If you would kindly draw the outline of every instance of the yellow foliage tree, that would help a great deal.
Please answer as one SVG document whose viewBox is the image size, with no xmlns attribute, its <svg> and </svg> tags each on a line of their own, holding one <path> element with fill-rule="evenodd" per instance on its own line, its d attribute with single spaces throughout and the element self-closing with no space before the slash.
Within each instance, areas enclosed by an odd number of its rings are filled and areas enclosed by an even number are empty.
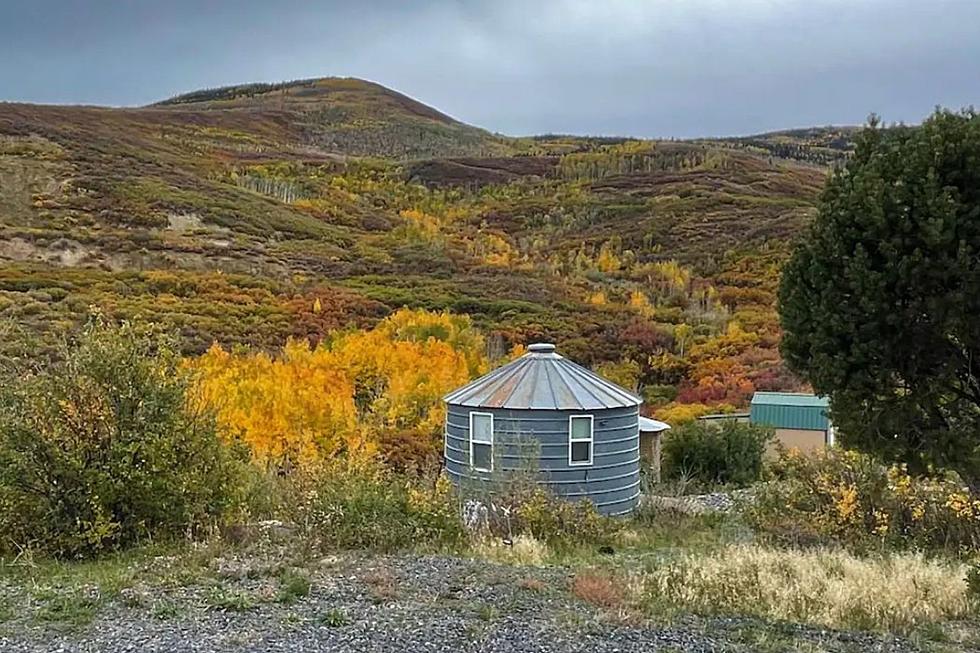
<svg viewBox="0 0 980 653">
<path fill-rule="evenodd" d="M 335 333 L 319 347 L 312 348 L 305 342 L 289 341 L 278 358 L 262 353 L 230 353 L 215 345 L 204 355 L 188 363 L 199 372 L 198 399 L 215 410 L 224 431 L 248 444 L 256 460 L 266 464 L 305 464 L 340 454 L 356 460 L 375 454 L 380 432 L 393 429 L 404 429 L 435 438 L 445 417 L 442 396 L 487 369 L 483 338 L 466 316 L 401 309 L 369 331 Z"/>
<path fill-rule="evenodd" d="M 649 316 L 653 315 L 654 311 L 653 307 L 647 295 L 642 290 L 634 290 L 630 292 L 629 301 L 629 306 L 644 316 Z"/>
<path fill-rule="evenodd" d="M 352 382 L 341 372 L 302 342 L 288 342 L 278 360 L 263 353 L 239 355 L 228 353 L 216 344 L 205 354 L 189 364 L 200 373 L 197 389 L 199 400 L 214 409 L 220 424 L 230 436 L 241 439 L 249 446 L 256 461 L 267 464 L 304 463 L 343 452 L 370 453 L 370 449 L 358 438 Z"/>
<path fill-rule="evenodd" d="M 445 237 L 442 233 L 440 222 L 438 218 L 418 210 L 412 209 L 401 211 L 399 215 L 405 222 L 391 233 L 398 238 L 410 242 L 429 244 L 440 244 L 444 241 Z"/>
<path fill-rule="evenodd" d="M 328 352 L 336 369 L 341 370 L 353 383 L 359 423 L 369 429 L 409 428 L 430 433 L 438 432 L 445 415 L 441 397 L 470 379 L 468 358 L 449 343 L 431 338 L 425 341 L 398 341 L 378 329 L 370 332 L 350 334 L 335 341 Z"/>
<path fill-rule="evenodd" d="M 681 404 L 679 403 L 672 403 L 657 410 L 656 418 L 674 426 L 692 421 L 704 415 L 716 413 L 721 413 L 734 412 L 734 407 L 726 404 L 710 405 L 698 403 Z"/>
<path fill-rule="evenodd" d="M 466 240 L 468 251 L 490 265 L 501 267 L 511 267 L 517 263 L 519 256 L 518 251 L 506 240 L 497 234 L 489 233 L 479 233 L 475 240 Z"/>
<path fill-rule="evenodd" d="M 616 251 L 615 243 L 610 243 L 608 240 L 601 245 L 598 256 L 596 260 L 596 266 L 602 273 L 610 274 L 619 271 L 622 267 L 622 262 Z"/>
<path fill-rule="evenodd" d="M 619 361 L 609 361 L 601 363 L 595 367 L 595 372 L 604 378 L 632 391 L 636 392 L 639 386 L 639 380 L 642 370 L 639 363 L 629 358 L 625 358 Z"/>
<path fill-rule="evenodd" d="M 485 354 L 486 346 L 484 336 L 473 324 L 469 315 L 457 315 L 447 312 L 433 312 L 422 310 L 401 309 L 379 323 L 375 329 L 393 340 L 418 342 L 423 343 L 431 339 L 447 343 L 455 350 L 464 355 L 470 376 L 475 376 L 485 373 L 488 365 Z"/>
<path fill-rule="evenodd" d="M 597 306 L 602 306 L 608 303 L 607 297 L 605 292 L 600 290 L 590 294 L 587 300 L 590 305 Z"/>
</svg>

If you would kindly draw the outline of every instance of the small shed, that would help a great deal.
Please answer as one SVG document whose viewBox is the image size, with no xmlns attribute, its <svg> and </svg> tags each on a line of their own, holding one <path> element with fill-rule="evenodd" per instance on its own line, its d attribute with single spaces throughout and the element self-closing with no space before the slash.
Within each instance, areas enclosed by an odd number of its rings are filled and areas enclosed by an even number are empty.
<svg viewBox="0 0 980 653">
<path fill-rule="evenodd" d="M 538 483 L 548 487 L 555 495 L 572 500 L 590 499 L 602 514 L 619 515 L 631 512 L 638 505 L 640 483 L 639 408 L 642 402 L 638 396 L 558 354 L 553 344 L 542 343 L 529 345 L 527 353 L 444 397 L 447 405 L 444 454 L 447 473 L 455 484 L 491 485 L 495 472 L 512 472 L 533 467 Z"/>
<path fill-rule="evenodd" d="M 750 411 L 750 421 L 754 424 L 770 425 L 774 428 L 777 441 L 787 448 L 794 448 L 804 452 L 812 452 L 834 444 L 835 439 L 833 426 L 828 416 L 828 398 L 804 393 L 764 392 L 756 392 L 751 400 Z"/>
</svg>

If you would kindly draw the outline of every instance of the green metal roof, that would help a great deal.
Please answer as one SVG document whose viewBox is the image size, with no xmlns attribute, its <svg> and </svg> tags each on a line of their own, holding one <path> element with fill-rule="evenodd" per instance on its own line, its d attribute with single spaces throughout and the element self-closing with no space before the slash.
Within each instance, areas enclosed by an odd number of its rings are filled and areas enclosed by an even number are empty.
<svg viewBox="0 0 980 653">
<path fill-rule="evenodd" d="M 764 424 L 779 428 L 818 430 L 826 431 L 829 427 L 828 408 L 828 399 L 810 394 L 770 392 L 756 392 L 750 404 L 750 419 L 752 423 Z"/>
</svg>

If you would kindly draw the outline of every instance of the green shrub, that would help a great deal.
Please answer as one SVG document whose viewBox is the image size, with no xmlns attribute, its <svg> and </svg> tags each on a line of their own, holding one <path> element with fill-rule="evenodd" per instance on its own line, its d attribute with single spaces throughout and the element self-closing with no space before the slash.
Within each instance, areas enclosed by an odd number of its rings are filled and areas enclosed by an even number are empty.
<svg viewBox="0 0 980 653">
<path fill-rule="evenodd" d="M 747 485 L 760 480 L 763 469 L 763 458 L 767 444 L 774 436 L 771 428 L 729 420 L 719 425 L 700 421 L 694 421 L 667 432 L 663 438 L 661 468 L 664 479 L 688 478 L 705 485 Z"/>
<path fill-rule="evenodd" d="M 463 487 L 462 494 L 465 499 L 477 502 L 486 508 L 486 524 L 473 524 L 476 528 L 483 526 L 491 535 L 515 540 L 521 536 L 528 536 L 552 546 L 567 544 L 600 544 L 610 540 L 622 529 L 623 521 L 601 515 L 590 500 L 571 501 L 557 497 L 536 482 L 537 476 L 533 462 L 533 457 L 514 470 L 493 473 L 489 483 Z"/>
<path fill-rule="evenodd" d="M 602 516 L 591 501 L 579 501 L 573 502 L 556 497 L 539 487 L 535 492 L 516 505 L 516 527 L 519 532 L 525 533 L 552 545 L 560 545 L 564 543 L 600 543 L 609 540 L 622 526 L 614 519 Z"/>
<path fill-rule="evenodd" d="M 379 465 L 353 467 L 337 462 L 323 467 L 301 482 L 305 485 L 297 510 L 296 519 L 321 547 L 332 549 L 366 549 L 380 551 L 392 551 L 414 547 L 446 548 L 462 542 L 464 534 L 457 501 L 447 478 L 441 476 L 433 480 L 400 476 Z"/>
<path fill-rule="evenodd" d="M 151 335 L 127 323 L 116 328 L 96 319 L 85 328 L 74 344 L 64 346 L 56 362 L 36 363 L 31 369 L 23 362 L 8 369 L 0 381 L 0 532 L 3 536 L 0 548 L 33 547 L 58 556 L 80 556 L 129 545 L 145 539 L 177 536 L 220 519 L 233 502 L 235 465 L 219 439 L 212 419 L 188 406 L 187 391 L 190 381 L 172 339 Z"/>
<path fill-rule="evenodd" d="M 872 457 L 847 450 L 833 449 L 820 454 L 803 455 L 796 452 L 782 451 L 772 470 L 776 480 L 761 489 L 742 512 L 752 527 L 772 540 L 793 545 L 834 544 L 857 550 L 888 548 L 907 548 L 970 552 L 980 548 L 980 500 L 951 479 L 913 477 L 901 466 L 885 466 Z"/>
</svg>

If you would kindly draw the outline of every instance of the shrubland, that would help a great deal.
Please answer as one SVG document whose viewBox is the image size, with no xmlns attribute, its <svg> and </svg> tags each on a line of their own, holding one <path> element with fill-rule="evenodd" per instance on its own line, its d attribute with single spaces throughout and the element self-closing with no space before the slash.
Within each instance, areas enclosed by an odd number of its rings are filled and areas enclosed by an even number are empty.
<svg viewBox="0 0 980 653">
<path fill-rule="evenodd" d="M 304 560 L 340 551 L 451 553 L 534 567 L 558 563 L 580 571 L 569 591 L 601 609 L 662 619 L 685 613 L 736 615 L 833 627 L 909 632 L 973 615 L 971 559 L 980 543 L 980 502 L 952 477 L 925 478 L 847 450 L 809 457 L 786 451 L 775 462 L 764 462 L 770 432 L 743 424 L 681 426 L 664 442 L 665 472 L 692 475 L 701 489 L 751 484 L 752 498 L 730 515 L 689 515 L 672 508 L 644 506 L 630 519 L 602 518 L 588 502 L 563 502 L 536 485 L 530 470 L 498 477 L 490 489 L 454 488 L 438 468 L 441 395 L 487 368 L 485 340 L 468 319 L 447 314 L 403 310 L 369 330 L 337 330 L 316 346 L 294 341 L 279 355 L 214 348 L 202 357 L 181 357 L 172 338 L 126 323 L 115 327 L 98 317 L 46 362 L 8 359 L 0 404 L 0 546 L 6 554 L 96 560 L 146 545 L 181 550 L 187 539 L 247 548 L 267 524 L 284 531 L 292 549 L 289 587 L 300 587 Z M 392 448 L 383 434 L 408 429 L 422 456 Z"/>
<path fill-rule="evenodd" d="M 98 316 L 49 360 L 30 364 L 20 358 L 5 366 L 0 403 L 0 522 L 4 552 L 35 550 L 60 557 L 85 557 L 153 541 L 166 542 L 216 533 L 248 520 L 281 519 L 297 524 L 315 545 L 328 549 L 364 548 L 385 551 L 424 546 L 437 550 L 458 548 L 465 539 L 459 512 L 466 497 L 453 491 L 438 471 L 444 394 L 487 369 L 483 338 L 465 317 L 403 310 L 368 331 L 339 331 L 315 348 L 294 341 L 280 356 L 213 349 L 200 358 L 182 359 L 172 337 L 126 323 L 114 327 Z M 530 483 L 512 484 L 495 501 L 508 507 L 506 520 L 491 519 L 484 534 L 490 537 L 526 535 L 548 543 L 603 537 L 608 524 L 588 505 L 559 502 Z M 411 448 L 384 436 L 410 428 Z"/>
</svg>

